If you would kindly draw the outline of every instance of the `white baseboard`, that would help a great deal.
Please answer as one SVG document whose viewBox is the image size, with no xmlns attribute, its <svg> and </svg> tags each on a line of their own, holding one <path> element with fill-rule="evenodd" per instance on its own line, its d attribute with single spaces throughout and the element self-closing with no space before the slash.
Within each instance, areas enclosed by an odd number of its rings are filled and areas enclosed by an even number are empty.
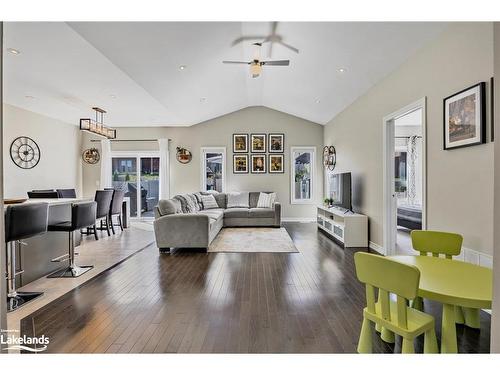
<svg viewBox="0 0 500 375">
<path fill-rule="evenodd" d="M 316 217 L 309 218 L 305 217 L 284 217 L 280 220 L 283 222 L 303 222 L 305 223 L 316 222 Z"/>
<path fill-rule="evenodd" d="M 369 243 L 369 248 L 375 251 L 380 254 L 385 255 L 385 249 L 381 246 L 371 241 Z"/>
</svg>

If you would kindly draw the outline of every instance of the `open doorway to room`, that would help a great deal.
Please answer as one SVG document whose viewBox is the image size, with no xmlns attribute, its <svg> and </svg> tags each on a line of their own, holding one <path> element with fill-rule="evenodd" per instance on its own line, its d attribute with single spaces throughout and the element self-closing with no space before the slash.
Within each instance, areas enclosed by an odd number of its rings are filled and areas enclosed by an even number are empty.
<svg viewBox="0 0 500 375">
<path fill-rule="evenodd" d="M 425 100 L 422 99 L 384 118 L 385 136 L 385 182 L 384 186 L 385 212 L 384 248 L 387 254 L 412 254 L 410 231 L 418 229 L 425 229 L 426 225 L 425 206 L 426 149 L 425 144 Z"/>
</svg>

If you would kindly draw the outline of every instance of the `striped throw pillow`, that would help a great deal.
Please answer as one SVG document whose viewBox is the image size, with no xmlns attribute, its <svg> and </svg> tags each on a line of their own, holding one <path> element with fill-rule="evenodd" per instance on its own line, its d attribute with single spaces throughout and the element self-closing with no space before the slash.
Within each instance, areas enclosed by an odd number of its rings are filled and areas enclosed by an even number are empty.
<svg viewBox="0 0 500 375">
<path fill-rule="evenodd" d="M 276 198 L 276 193 L 269 193 L 269 194 L 261 192 L 259 195 L 258 203 L 257 204 L 257 208 L 272 208 L 275 202 Z"/>
<path fill-rule="evenodd" d="M 202 199 L 203 207 L 205 210 L 210 209 L 215 209 L 219 208 L 214 196 L 211 194 L 209 195 L 202 195 L 201 198 Z"/>
</svg>

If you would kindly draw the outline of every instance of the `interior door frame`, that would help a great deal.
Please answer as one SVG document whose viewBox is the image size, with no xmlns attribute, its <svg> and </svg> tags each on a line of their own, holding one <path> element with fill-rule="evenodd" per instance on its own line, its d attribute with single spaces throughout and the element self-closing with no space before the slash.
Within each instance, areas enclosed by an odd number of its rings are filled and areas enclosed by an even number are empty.
<svg viewBox="0 0 500 375">
<path fill-rule="evenodd" d="M 223 155 L 222 172 L 222 192 L 226 192 L 226 174 L 227 170 L 226 165 L 227 161 L 226 154 L 226 146 L 210 146 L 208 147 L 201 147 L 200 150 L 200 191 L 206 191 L 206 164 L 205 166 L 206 156 L 205 158 L 206 153 L 220 153 Z"/>
<path fill-rule="evenodd" d="M 426 96 L 408 105 L 388 115 L 383 117 L 383 212 L 383 247 L 384 255 L 394 255 L 396 247 L 397 206 L 395 198 L 394 184 L 395 130 L 395 120 L 409 113 L 419 109 L 423 110 L 421 119 L 422 129 L 422 151 L 423 155 L 422 160 L 422 229 L 427 229 L 427 135 L 426 112 Z"/>
<path fill-rule="evenodd" d="M 136 178 L 140 187 L 141 168 L 140 164 L 141 158 L 156 157 L 160 158 L 160 151 L 111 151 L 111 159 L 116 157 L 121 158 L 136 158 L 136 166 L 137 164 L 136 173 Z M 142 189 L 138 188 L 136 193 L 137 209 L 137 216 L 131 216 L 130 219 L 133 220 L 154 220 L 154 217 L 142 217 L 142 213 L 141 190 Z"/>
</svg>

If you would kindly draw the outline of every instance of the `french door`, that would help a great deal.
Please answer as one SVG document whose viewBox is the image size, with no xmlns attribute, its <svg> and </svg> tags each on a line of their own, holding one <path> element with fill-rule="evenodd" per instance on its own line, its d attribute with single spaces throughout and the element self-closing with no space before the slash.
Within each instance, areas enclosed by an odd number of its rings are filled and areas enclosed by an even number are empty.
<svg viewBox="0 0 500 375">
<path fill-rule="evenodd" d="M 130 214 L 131 218 L 146 219 L 154 219 L 154 207 L 158 204 L 159 198 L 159 184 L 160 160 L 159 153 L 155 152 L 143 153 L 145 152 L 112 152 L 112 184 L 114 189 L 122 190 L 125 192 L 125 196 L 130 198 Z"/>
</svg>

